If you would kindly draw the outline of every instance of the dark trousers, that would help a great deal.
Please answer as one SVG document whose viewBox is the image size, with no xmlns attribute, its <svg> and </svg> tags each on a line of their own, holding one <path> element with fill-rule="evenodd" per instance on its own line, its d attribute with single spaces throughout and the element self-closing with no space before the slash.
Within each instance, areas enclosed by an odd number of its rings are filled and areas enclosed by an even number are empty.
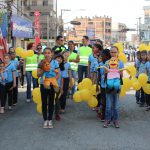
<svg viewBox="0 0 150 150">
<path fill-rule="evenodd" d="M 104 120 L 105 120 L 105 116 L 106 104 L 106 89 L 105 88 L 101 88 L 101 96 L 100 107 L 101 119 Z"/>
<path fill-rule="evenodd" d="M 88 66 L 86 66 L 78 65 L 78 80 L 79 78 L 78 83 L 80 83 L 83 79 L 83 75 L 86 79 L 88 75 Z"/>
<path fill-rule="evenodd" d="M 140 93 L 141 93 L 140 100 L 141 104 L 145 104 L 145 94 L 143 90 L 143 88 L 141 88 Z"/>
<path fill-rule="evenodd" d="M 53 116 L 54 108 L 54 102 L 55 92 L 53 86 L 51 86 L 51 89 L 45 89 L 43 85 L 40 86 L 40 87 L 42 102 L 42 112 L 44 121 L 48 120 L 52 120 Z M 47 107 L 48 105 L 48 109 Z"/>
<path fill-rule="evenodd" d="M 4 100 L 5 98 L 4 103 L 4 107 L 6 104 L 7 96 L 8 98 L 8 106 L 12 106 L 13 100 L 13 90 L 11 90 L 9 89 L 13 86 L 13 82 L 9 82 L 11 83 L 6 83 L 5 88 L 5 96 Z"/>
<path fill-rule="evenodd" d="M 24 86 L 24 77 L 23 70 L 23 66 L 21 66 L 20 73 L 20 82 L 21 86 Z"/>
<path fill-rule="evenodd" d="M 0 84 L 0 95 L 1 107 L 4 107 L 5 105 L 5 85 Z"/>
<path fill-rule="evenodd" d="M 13 90 L 13 104 L 16 104 L 18 101 L 18 77 L 16 77 L 16 86 Z"/>
<path fill-rule="evenodd" d="M 147 106 L 150 106 L 150 94 L 146 94 L 145 97 Z"/>
<path fill-rule="evenodd" d="M 59 94 L 60 96 L 60 92 L 59 90 L 56 94 L 55 101 L 55 114 L 58 115 L 60 110 L 60 99 Z"/>
<path fill-rule="evenodd" d="M 60 98 L 60 103 L 61 109 L 65 109 L 66 105 L 66 99 L 69 87 L 69 78 L 63 78 L 63 93 Z"/>
</svg>

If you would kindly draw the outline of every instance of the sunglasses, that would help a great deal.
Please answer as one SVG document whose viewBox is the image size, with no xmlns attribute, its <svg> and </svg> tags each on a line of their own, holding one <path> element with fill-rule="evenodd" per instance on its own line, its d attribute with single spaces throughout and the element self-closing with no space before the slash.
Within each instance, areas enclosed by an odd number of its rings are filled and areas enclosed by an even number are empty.
<svg viewBox="0 0 150 150">
<path fill-rule="evenodd" d="M 37 49 L 42 49 L 42 47 L 38 47 Z"/>
</svg>

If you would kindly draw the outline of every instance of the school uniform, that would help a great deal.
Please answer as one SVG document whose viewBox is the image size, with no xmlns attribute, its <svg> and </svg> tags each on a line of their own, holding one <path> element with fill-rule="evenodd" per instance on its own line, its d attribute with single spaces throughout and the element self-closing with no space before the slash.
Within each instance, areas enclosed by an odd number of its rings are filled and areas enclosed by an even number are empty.
<svg viewBox="0 0 150 150">
<path fill-rule="evenodd" d="M 19 61 L 16 59 L 10 61 L 14 66 L 16 70 L 16 86 L 17 87 L 13 88 L 13 104 L 16 104 L 18 101 L 18 71 Z"/>
<path fill-rule="evenodd" d="M 45 89 L 43 83 L 43 75 L 40 79 L 40 89 L 41 93 L 42 105 L 42 112 L 44 121 L 48 120 L 52 120 L 54 109 L 54 105 L 55 91 L 53 85 L 50 85 L 50 89 Z M 51 66 L 51 68 L 49 72 L 49 77 L 56 77 L 56 72 L 55 74 L 54 70 L 59 68 L 58 62 L 55 60 L 51 60 L 50 64 Z M 48 109 L 47 107 L 48 105 Z"/>
<path fill-rule="evenodd" d="M 60 98 L 60 100 L 61 104 L 60 102 L 61 109 L 65 109 L 66 105 L 66 99 L 69 87 L 69 70 L 71 70 L 71 66 L 69 62 L 65 62 L 67 63 L 64 63 L 64 69 L 65 67 L 64 71 L 61 71 L 63 82 L 63 93 Z"/>
<path fill-rule="evenodd" d="M 5 96 L 5 103 L 6 105 L 6 100 L 8 94 L 8 106 L 12 106 L 13 102 L 13 90 L 10 90 L 11 87 L 13 87 L 13 72 L 17 71 L 16 70 L 16 69 L 12 63 L 9 64 L 9 65 L 5 67 L 5 69 L 7 76 L 5 88 L 6 89 Z"/>
<path fill-rule="evenodd" d="M 148 82 L 150 85 L 150 61 L 147 62 L 147 67 L 145 68 L 147 68 Z M 146 94 L 146 98 L 145 96 L 146 100 L 146 103 L 149 108 L 150 106 L 150 94 Z"/>
</svg>

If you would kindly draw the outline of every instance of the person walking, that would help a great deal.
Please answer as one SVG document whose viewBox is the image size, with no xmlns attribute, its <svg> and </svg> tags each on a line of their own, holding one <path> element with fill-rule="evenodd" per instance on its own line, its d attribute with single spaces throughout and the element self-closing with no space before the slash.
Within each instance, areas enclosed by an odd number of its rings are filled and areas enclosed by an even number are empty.
<svg viewBox="0 0 150 150">
<path fill-rule="evenodd" d="M 88 36 L 83 36 L 82 41 L 83 44 L 79 49 L 78 53 L 80 57 L 80 60 L 78 66 L 78 80 L 79 78 L 78 82 L 79 84 L 82 80 L 84 76 L 86 78 L 88 75 L 88 59 L 89 57 L 92 53 L 92 48 L 88 46 L 89 42 L 89 40 Z"/>
</svg>

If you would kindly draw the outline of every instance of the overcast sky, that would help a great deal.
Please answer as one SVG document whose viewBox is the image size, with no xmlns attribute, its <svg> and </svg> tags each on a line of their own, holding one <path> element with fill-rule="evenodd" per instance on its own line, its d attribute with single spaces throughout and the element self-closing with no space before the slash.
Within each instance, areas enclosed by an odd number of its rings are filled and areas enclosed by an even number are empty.
<svg viewBox="0 0 150 150">
<path fill-rule="evenodd" d="M 145 2 L 145 0 L 90 0 L 58 0 L 58 12 L 60 15 L 60 10 L 63 9 L 70 9 L 75 11 L 65 12 L 63 14 L 63 19 L 65 19 L 65 22 L 69 21 L 76 17 L 77 16 L 90 16 L 88 17 L 95 16 L 102 16 L 106 15 L 113 18 L 113 22 L 118 22 L 125 23 L 130 27 L 134 27 L 137 22 L 137 19 L 135 18 L 142 17 L 143 17 L 144 12 L 143 11 L 143 6 L 147 4 L 149 4 L 150 6 L 150 0 L 149 2 Z M 80 9 L 85 9 L 85 11 L 76 11 Z"/>
</svg>

